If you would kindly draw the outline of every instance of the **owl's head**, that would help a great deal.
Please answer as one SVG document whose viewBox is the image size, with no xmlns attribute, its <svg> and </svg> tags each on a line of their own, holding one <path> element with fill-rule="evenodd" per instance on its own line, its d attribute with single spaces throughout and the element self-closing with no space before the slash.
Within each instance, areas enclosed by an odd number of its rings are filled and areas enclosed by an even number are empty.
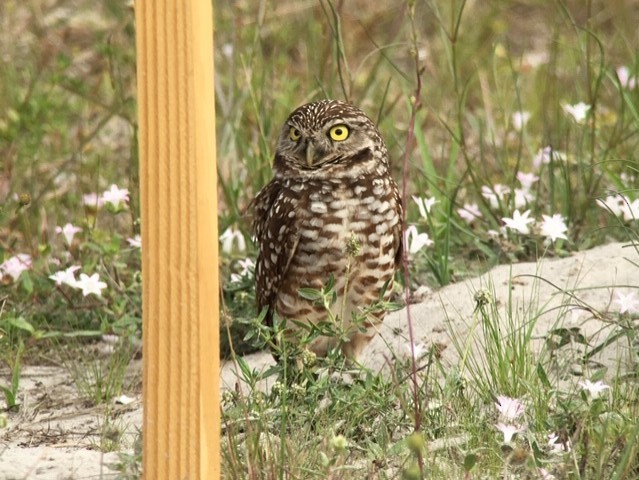
<svg viewBox="0 0 639 480">
<path fill-rule="evenodd" d="M 351 160 L 368 159 L 386 162 L 386 147 L 377 128 L 368 116 L 355 106 L 341 101 L 331 100 L 324 100 L 304 105 L 293 111 L 283 126 L 277 146 L 276 169 L 280 160 L 289 166 L 301 170 L 321 170 L 331 165 Z"/>
</svg>

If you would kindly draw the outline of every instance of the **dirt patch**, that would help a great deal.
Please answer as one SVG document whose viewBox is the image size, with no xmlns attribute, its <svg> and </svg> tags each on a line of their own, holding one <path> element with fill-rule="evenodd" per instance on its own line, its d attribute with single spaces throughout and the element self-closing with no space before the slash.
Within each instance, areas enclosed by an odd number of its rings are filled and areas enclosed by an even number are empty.
<svg viewBox="0 0 639 480">
<path fill-rule="evenodd" d="M 8 426 L 0 431 L 0 479 L 40 479 L 45 480 L 97 478 L 107 479 L 116 477 L 116 471 L 109 467 L 118 463 L 117 451 L 131 451 L 142 423 L 142 401 L 140 392 L 125 392 L 133 400 L 125 405 L 112 402 L 96 406 L 82 398 L 68 369 L 62 367 L 44 366 L 27 366 L 22 370 L 19 396 L 20 408 L 6 413 Z M 139 375 L 141 367 L 139 360 L 129 366 L 130 375 Z M 11 375 L 3 371 L 0 375 L 4 380 Z"/>
</svg>

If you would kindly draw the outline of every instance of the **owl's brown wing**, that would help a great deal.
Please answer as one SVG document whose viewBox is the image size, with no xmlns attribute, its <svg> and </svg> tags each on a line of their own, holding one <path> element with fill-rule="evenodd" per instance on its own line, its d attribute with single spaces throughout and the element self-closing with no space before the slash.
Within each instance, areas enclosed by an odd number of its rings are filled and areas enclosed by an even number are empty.
<svg viewBox="0 0 639 480">
<path fill-rule="evenodd" d="M 299 199 L 279 179 L 275 178 L 260 191 L 254 201 L 254 211 L 253 232 L 258 242 L 258 254 L 256 264 L 256 296 L 259 313 L 268 308 L 265 319 L 266 325 L 272 325 L 273 309 L 278 291 L 296 250 L 299 239 L 299 234 L 296 224 L 296 207 Z"/>
</svg>

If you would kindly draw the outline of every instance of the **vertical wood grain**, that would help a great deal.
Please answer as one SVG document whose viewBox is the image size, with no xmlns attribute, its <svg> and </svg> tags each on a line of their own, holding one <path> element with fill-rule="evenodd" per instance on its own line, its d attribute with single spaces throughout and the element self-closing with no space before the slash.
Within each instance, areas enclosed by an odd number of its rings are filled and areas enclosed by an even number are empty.
<svg viewBox="0 0 639 480">
<path fill-rule="evenodd" d="M 217 198 L 216 193 L 212 7 L 210 0 L 136 0 L 136 14 L 142 234 L 144 399 L 143 465 L 145 478 L 150 480 L 199 479 L 219 479 L 219 315 L 217 267 Z"/>
</svg>

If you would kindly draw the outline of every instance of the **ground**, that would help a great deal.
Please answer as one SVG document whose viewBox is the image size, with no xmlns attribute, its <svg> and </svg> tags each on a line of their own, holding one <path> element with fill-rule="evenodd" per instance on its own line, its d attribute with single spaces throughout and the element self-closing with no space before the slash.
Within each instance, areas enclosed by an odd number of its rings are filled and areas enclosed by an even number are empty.
<svg viewBox="0 0 639 480">
<path fill-rule="evenodd" d="M 561 327 L 579 327 L 591 345 L 601 343 L 615 325 L 593 316 L 592 312 L 614 310 L 614 289 L 636 283 L 637 266 L 631 261 L 638 255 L 632 246 L 619 243 L 614 243 L 559 259 L 546 259 L 538 262 L 499 266 L 484 275 L 428 293 L 422 302 L 409 306 L 417 349 L 438 346 L 444 362 L 452 367 L 458 364 L 460 359 L 452 343 L 451 331 L 457 341 L 468 343 L 476 356 L 481 342 L 479 330 L 474 328 L 475 293 L 483 289 L 490 290 L 501 310 L 509 304 L 523 315 L 529 316 L 532 309 L 540 314 L 534 328 L 540 347 L 547 332 L 558 327 L 557 318 L 563 318 Z M 80 399 L 71 375 L 66 368 L 34 365 L 23 368 L 20 394 L 21 408 L 8 414 L 8 426 L 1 431 L 0 462 L 2 480 L 24 479 L 45 480 L 103 478 L 118 478 L 113 466 L 119 462 L 117 452 L 103 453 L 99 450 L 108 447 L 109 435 L 117 437 L 125 452 L 130 452 L 142 422 L 141 392 L 127 392 L 134 402 L 125 405 L 91 406 Z M 365 352 L 362 361 L 364 366 L 382 374 L 394 354 L 408 355 L 406 308 L 388 316 L 379 335 Z M 626 344 L 610 345 L 591 359 L 605 365 L 611 377 L 626 369 L 626 363 L 632 359 Z M 235 389 L 237 381 L 237 367 L 233 361 L 223 363 L 221 375 L 222 389 Z M 245 357 L 251 368 L 266 369 L 273 361 L 269 353 L 259 352 Z M 130 365 L 131 375 L 139 375 L 140 365 L 137 360 Z M 557 308 L 564 308 L 566 314 L 558 315 Z"/>
</svg>

